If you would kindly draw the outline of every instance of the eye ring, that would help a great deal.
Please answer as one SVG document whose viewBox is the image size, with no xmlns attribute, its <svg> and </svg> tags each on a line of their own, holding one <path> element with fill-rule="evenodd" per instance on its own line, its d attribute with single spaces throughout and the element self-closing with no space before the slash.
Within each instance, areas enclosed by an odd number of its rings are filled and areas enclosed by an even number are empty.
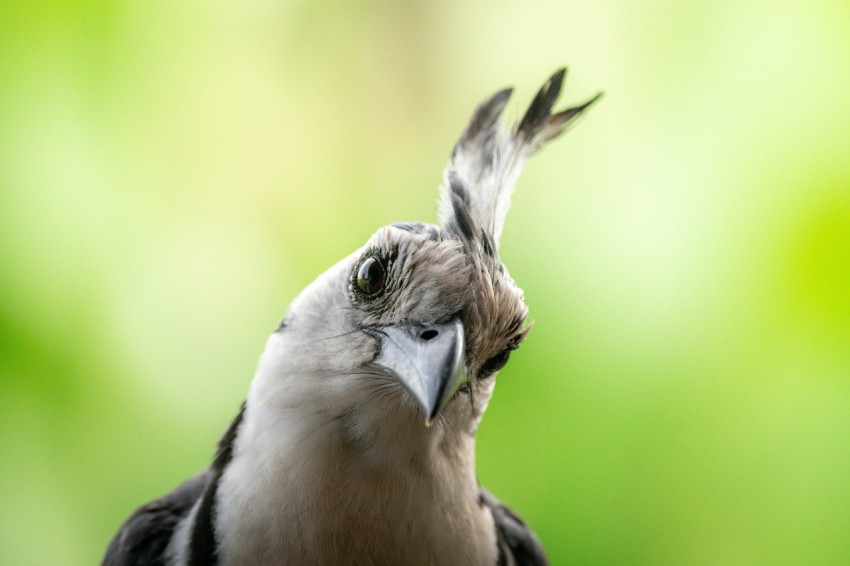
<svg viewBox="0 0 850 566">
<path fill-rule="evenodd" d="M 384 290 L 386 283 L 386 272 L 382 261 L 377 256 L 368 256 L 361 263 L 354 274 L 354 285 L 363 297 L 372 299 L 377 296 Z"/>
</svg>

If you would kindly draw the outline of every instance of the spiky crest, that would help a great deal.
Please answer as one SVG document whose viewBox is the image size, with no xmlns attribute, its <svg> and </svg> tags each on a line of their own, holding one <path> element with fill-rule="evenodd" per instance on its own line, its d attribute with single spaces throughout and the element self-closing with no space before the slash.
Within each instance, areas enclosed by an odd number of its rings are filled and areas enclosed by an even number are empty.
<svg viewBox="0 0 850 566">
<path fill-rule="evenodd" d="M 445 170 L 439 205 L 439 219 L 444 229 L 456 235 L 469 244 L 477 245 L 484 254 L 496 257 L 505 217 L 510 204 L 511 192 L 526 160 L 548 142 L 562 133 L 592 104 L 601 97 L 601 92 L 583 104 L 552 114 L 552 109 L 561 89 L 567 69 L 563 68 L 552 75 L 539 91 L 518 125 L 507 131 L 501 126 L 499 119 L 512 92 L 510 88 L 501 90 L 477 107 L 468 125 L 453 150 Z"/>
</svg>

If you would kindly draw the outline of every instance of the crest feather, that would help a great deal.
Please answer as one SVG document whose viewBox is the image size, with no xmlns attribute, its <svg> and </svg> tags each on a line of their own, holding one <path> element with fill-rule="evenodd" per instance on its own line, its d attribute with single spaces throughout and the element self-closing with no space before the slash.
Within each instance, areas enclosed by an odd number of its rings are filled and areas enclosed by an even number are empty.
<svg viewBox="0 0 850 566">
<path fill-rule="evenodd" d="M 445 170 L 438 212 L 442 227 L 470 243 L 478 243 L 487 255 L 495 255 L 501 235 L 513 188 L 527 158 L 541 149 L 545 144 L 565 131 L 569 125 L 600 97 L 601 92 L 583 104 L 555 113 L 551 112 L 562 86 L 567 69 L 562 68 L 549 78 L 537 94 L 518 125 L 509 131 L 501 126 L 499 119 L 512 93 L 510 88 L 501 90 L 479 105 L 474 112 L 470 121 L 453 150 Z"/>
</svg>

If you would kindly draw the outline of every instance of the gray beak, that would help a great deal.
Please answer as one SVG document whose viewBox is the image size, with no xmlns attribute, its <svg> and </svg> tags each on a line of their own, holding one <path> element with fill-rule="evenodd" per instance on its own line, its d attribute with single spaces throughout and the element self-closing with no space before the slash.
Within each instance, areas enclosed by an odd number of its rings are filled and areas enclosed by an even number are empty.
<svg viewBox="0 0 850 566">
<path fill-rule="evenodd" d="M 428 426 L 450 400 L 461 384 L 468 380 L 465 370 L 465 342 L 463 325 L 458 318 L 438 326 L 408 323 L 384 327 L 379 330 L 381 351 L 373 364 L 394 374 L 405 387 L 423 410 Z"/>
</svg>

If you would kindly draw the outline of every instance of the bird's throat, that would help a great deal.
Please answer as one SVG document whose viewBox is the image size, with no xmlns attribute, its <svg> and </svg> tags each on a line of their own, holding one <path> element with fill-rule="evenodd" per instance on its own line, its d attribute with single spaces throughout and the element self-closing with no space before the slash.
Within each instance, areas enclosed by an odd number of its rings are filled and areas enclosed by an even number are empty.
<svg viewBox="0 0 850 566">
<path fill-rule="evenodd" d="M 422 533 L 436 525 L 451 525 L 460 508 L 481 518 L 482 524 L 465 524 L 464 529 L 484 529 L 487 518 L 476 510 L 477 484 L 474 467 L 474 438 L 466 434 L 455 437 L 438 427 L 425 428 L 420 419 L 397 417 L 390 427 L 366 433 L 368 423 L 359 419 L 356 411 L 334 419 L 323 415 L 276 417 L 279 434 L 268 436 L 269 424 L 257 422 L 267 417 L 248 408 L 232 462 L 221 479 L 217 531 L 229 542 L 223 547 L 233 554 L 233 564 L 255 556 L 256 548 L 272 548 L 270 556 L 300 557 L 305 548 L 325 549 L 324 563 L 350 562 L 352 549 L 359 549 L 365 562 L 397 563 L 401 555 L 374 542 L 394 540 L 408 549 L 417 545 L 416 540 L 405 541 L 414 533 Z M 438 539 L 443 538 L 446 547 L 458 550 L 463 533 L 454 528 L 430 534 Z M 427 563 L 439 562 L 439 556 L 420 556 Z M 305 564 L 312 561 L 304 554 Z"/>
</svg>

